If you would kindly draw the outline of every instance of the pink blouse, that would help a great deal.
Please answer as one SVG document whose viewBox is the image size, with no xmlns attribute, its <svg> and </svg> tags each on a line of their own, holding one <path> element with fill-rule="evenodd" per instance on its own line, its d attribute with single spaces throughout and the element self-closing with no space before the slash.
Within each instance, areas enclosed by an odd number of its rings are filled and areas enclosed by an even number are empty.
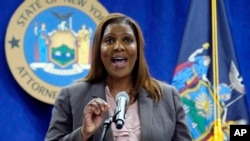
<svg viewBox="0 0 250 141">
<path fill-rule="evenodd" d="M 133 104 L 128 107 L 125 118 L 125 122 L 124 126 L 120 129 L 116 129 L 115 124 L 116 123 L 112 123 L 111 126 L 113 133 L 114 141 L 139 141 L 140 139 L 141 129 L 139 116 L 138 105 L 138 101 L 136 100 Z M 114 111 L 116 107 L 116 103 L 115 100 L 110 93 L 106 93 L 106 97 L 107 101 L 111 106 L 111 107 L 109 110 L 109 115 L 112 116 L 114 115 Z"/>
</svg>

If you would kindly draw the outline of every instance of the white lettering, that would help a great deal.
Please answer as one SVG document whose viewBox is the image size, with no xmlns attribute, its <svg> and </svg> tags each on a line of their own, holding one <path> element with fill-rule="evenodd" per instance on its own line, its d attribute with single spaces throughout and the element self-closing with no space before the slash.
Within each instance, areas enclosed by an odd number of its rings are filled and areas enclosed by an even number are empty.
<svg viewBox="0 0 250 141">
<path fill-rule="evenodd" d="M 245 129 L 236 129 L 235 134 L 234 132 L 234 136 L 242 136 L 247 133 L 247 130 Z"/>
</svg>

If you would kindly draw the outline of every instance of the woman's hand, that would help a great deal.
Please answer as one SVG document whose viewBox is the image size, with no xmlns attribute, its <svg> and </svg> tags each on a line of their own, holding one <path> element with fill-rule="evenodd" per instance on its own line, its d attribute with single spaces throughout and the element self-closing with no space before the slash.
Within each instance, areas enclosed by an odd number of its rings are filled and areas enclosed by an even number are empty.
<svg viewBox="0 0 250 141">
<path fill-rule="evenodd" d="M 107 112 L 110 107 L 110 106 L 107 102 L 102 99 L 98 98 L 93 98 L 85 107 L 83 113 L 84 114 L 82 127 L 81 130 L 82 137 L 83 141 L 87 140 L 91 135 L 93 135 L 96 130 L 97 129 L 99 128 L 103 121 L 105 113 Z"/>
</svg>

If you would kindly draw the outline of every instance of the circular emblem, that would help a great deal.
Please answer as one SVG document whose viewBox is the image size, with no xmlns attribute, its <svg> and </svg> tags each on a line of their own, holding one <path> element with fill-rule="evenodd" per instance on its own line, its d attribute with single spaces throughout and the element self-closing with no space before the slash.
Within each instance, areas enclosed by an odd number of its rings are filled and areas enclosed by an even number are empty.
<svg viewBox="0 0 250 141">
<path fill-rule="evenodd" d="M 24 90 L 33 97 L 43 102 L 50 104 L 54 104 L 55 99 L 60 91 L 61 87 L 68 85 L 79 79 L 83 78 L 88 73 L 90 66 L 90 50 L 94 31 L 98 22 L 108 14 L 108 12 L 97 0 L 78 0 L 74 1 L 54 0 L 41 0 L 37 1 L 29 0 L 25 0 L 14 13 L 9 23 L 5 39 L 5 51 L 8 65 L 15 79 Z"/>
</svg>

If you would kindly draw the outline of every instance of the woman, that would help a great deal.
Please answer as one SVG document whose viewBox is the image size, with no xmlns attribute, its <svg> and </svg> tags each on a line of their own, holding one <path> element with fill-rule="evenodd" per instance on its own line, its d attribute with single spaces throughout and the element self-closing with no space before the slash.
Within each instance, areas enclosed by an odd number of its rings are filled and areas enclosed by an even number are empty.
<svg viewBox="0 0 250 141">
<path fill-rule="evenodd" d="M 123 140 L 138 141 L 165 141 L 169 140 L 182 141 L 191 141 L 188 129 L 185 122 L 185 115 L 180 98 L 176 90 L 171 86 L 152 78 L 150 75 L 144 54 L 144 41 L 142 32 L 138 24 L 132 19 L 123 14 L 113 13 L 102 20 L 97 27 L 94 37 L 92 49 L 92 59 L 90 72 L 84 79 L 70 86 L 63 88 L 54 105 L 53 114 L 48 131 L 46 136 L 46 140 L 70 140 L 89 141 L 100 140 L 103 129 L 103 121 L 113 116 L 116 105 L 115 98 L 119 92 L 124 91 L 129 95 L 130 99 L 126 109 L 126 114 L 125 125 L 120 129 L 116 129 L 114 123 L 111 124 L 111 128 L 108 129 L 105 136 L 105 140 L 110 141 L 114 140 L 119 141 Z"/>
</svg>

